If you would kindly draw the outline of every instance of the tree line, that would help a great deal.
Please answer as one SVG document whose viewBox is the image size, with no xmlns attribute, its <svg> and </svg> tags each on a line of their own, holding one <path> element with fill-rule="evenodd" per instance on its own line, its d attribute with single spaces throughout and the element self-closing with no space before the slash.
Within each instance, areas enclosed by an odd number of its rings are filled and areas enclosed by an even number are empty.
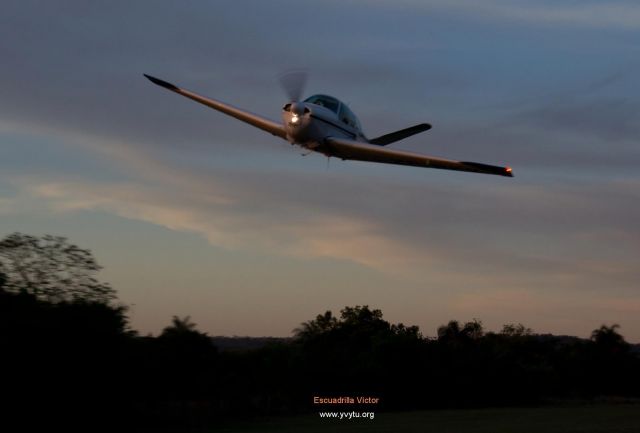
<svg viewBox="0 0 640 433">
<path fill-rule="evenodd" d="M 375 410 L 401 410 L 544 404 L 561 399 L 590 399 L 605 396 L 640 398 L 640 361 L 614 325 L 597 328 L 588 339 L 539 335 L 520 324 L 506 324 L 500 332 L 486 332 L 480 320 L 442 324 L 435 338 L 424 337 L 417 326 L 388 323 L 380 310 L 363 305 L 343 308 L 336 316 L 330 310 L 294 328 L 293 339 L 250 350 L 218 351 L 207 334 L 199 331 L 189 318 L 175 317 L 158 336 L 140 335 L 130 327 L 126 306 L 118 303 L 115 290 L 95 277 L 100 268 L 90 252 L 69 243 L 65 238 L 46 236 L 41 238 L 15 233 L 0 241 L 0 338 L 3 390 L 10 399 L 4 406 L 7 413 L 24 423 L 42 422 L 47 425 L 81 425 L 90 429 L 175 430 L 195 430 L 251 416 L 296 414 L 313 411 L 313 396 L 367 395 L 381 399 Z"/>
</svg>

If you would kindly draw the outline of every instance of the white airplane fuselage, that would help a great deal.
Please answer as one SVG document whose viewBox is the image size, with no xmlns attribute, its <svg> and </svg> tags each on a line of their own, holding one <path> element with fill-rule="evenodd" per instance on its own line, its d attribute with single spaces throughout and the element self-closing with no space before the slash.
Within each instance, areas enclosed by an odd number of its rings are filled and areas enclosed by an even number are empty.
<svg viewBox="0 0 640 433">
<path fill-rule="evenodd" d="M 338 115 L 326 107 L 304 102 L 299 102 L 292 104 L 288 104 L 282 112 L 282 118 L 286 133 L 286 138 L 292 145 L 295 144 L 307 149 L 327 154 L 323 149 L 325 139 L 329 137 L 342 138 L 363 142 L 368 142 L 362 131 L 339 120 Z"/>
</svg>

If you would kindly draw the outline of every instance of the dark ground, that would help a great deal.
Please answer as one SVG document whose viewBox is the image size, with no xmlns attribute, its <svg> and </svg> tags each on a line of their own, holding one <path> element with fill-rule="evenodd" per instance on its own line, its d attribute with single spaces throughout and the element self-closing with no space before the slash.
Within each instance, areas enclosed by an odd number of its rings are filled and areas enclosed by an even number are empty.
<svg viewBox="0 0 640 433">
<path fill-rule="evenodd" d="M 330 432 L 439 433 L 640 433 L 640 403 L 612 404 L 608 403 L 578 404 L 547 407 L 529 408 L 511 408 L 460 410 L 441 410 L 389 413 L 376 413 L 374 419 L 333 420 L 321 419 L 317 414 L 294 417 L 266 419 L 217 430 L 225 433 L 264 432 L 301 433 Z"/>
</svg>

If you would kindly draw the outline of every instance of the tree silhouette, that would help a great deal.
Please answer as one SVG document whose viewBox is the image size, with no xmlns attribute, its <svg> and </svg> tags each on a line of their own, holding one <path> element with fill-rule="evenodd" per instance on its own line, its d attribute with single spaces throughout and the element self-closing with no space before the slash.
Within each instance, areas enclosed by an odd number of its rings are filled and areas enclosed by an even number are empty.
<svg viewBox="0 0 640 433">
<path fill-rule="evenodd" d="M 457 320 L 450 320 L 447 325 L 442 325 L 437 329 L 438 340 L 443 342 L 454 341 L 460 340 L 463 336 L 462 330 L 460 324 Z"/>
<path fill-rule="evenodd" d="M 477 340 L 484 336 L 484 329 L 482 323 L 479 319 L 474 318 L 472 321 L 465 323 L 464 328 L 463 326 L 462 332 L 465 336 L 473 340 Z"/>
<path fill-rule="evenodd" d="M 337 333 L 341 335 L 351 335 L 355 333 L 363 335 L 370 335 L 379 331 L 390 331 L 391 325 L 386 321 L 382 319 L 383 315 L 380 309 L 371 310 L 367 305 L 362 306 L 346 307 L 341 310 L 340 319 L 335 318 L 330 310 L 322 314 L 317 315 L 315 319 L 310 321 L 304 322 L 297 328 L 293 330 L 295 337 L 301 340 L 306 340 L 325 335 L 332 335 Z M 413 327 L 406 328 L 401 323 L 394 328 L 394 332 L 401 333 L 419 333 L 418 329 Z"/>
<path fill-rule="evenodd" d="M 597 347 L 614 352 L 624 351 L 628 348 L 628 344 L 622 335 L 617 332 L 617 329 L 621 326 L 617 324 L 610 326 L 603 325 L 601 327 L 593 331 L 590 339 L 595 343 Z"/>
<path fill-rule="evenodd" d="M 593 331 L 591 336 L 591 340 L 598 344 L 615 345 L 624 342 L 624 338 L 616 330 L 621 327 L 618 323 L 611 326 L 607 326 L 603 324 L 601 327 Z"/>
<path fill-rule="evenodd" d="M 382 321 L 383 316 L 382 311 L 378 309 L 370 310 L 367 304 L 363 306 L 347 307 L 341 310 L 341 320 L 344 325 L 355 325 L 378 322 Z"/>
<path fill-rule="evenodd" d="M 452 320 L 446 325 L 440 326 L 437 331 L 439 341 L 451 341 L 474 340 L 480 339 L 484 334 L 484 329 L 481 321 L 475 318 L 471 321 L 465 323 L 462 327 L 457 320 Z"/>
<path fill-rule="evenodd" d="M 316 319 L 301 323 L 300 327 L 294 329 L 293 332 L 296 338 L 303 339 L 307 339 L 330 331 L 336 327 L 338 323 L 337 318 L 333 315 L 331 311 L 327 311 L 323 314 L 316 315 Z"/>
<path fill-rule="evenodd" d="M 402 322 L 397 324 L 391 324 L 391 331 L 394 335 L 412 338 L 418 340 L 422 340 L 423 338 L 418 326 L 414 325 L 410 326 L 405 326 Z"/>
<path fill-rule="evenodd" d="M 187 316 L 182 319 L 177 316 L 172 316 L 172 325 L 165 328 L 162 332 L 161 336 L 165 337 L 169 337 L 175 335 L 182 335 L 186 333 L 198 332 L 195 329 L 197 325 L 191 321 L 190 316 Z"/>
<path fill-rule="evenodd" d="M 522 323 L 514 324 L 504 324 L 500 334 L 507 337 L 518 337 L 531 336 L 533 333 L 532 329 L 524 326 Z"/>
<path fill-rule="evenodd" d="M 48 235 L 37 237 L 16 232 L 0 240 L 0 271 L 4 280 L 3 290 L 15 293 L 22 292 L 34 295 L 38 299 L 50 302 L 75 301 L 97 302 L 107 304 L 116 298 L 115 291 L 108 284 L 100 282 L 94 278 L 94 274 L 101 269 L 89 250 L 70 244 L 65 237 Z"/>
<path fill-rule="evenodd" d="M 172 325 L 165 328 L 157 339 L 166 347 L 173 351 L 173 355 L 183 359 L 187 359 L 191 356 L 199 357 L 200 356 L 206 357 L 215 354 L 217 351 L 210 337 L 205 333 L 201 332 L 196 329 L 196 324 L 192 322 L 189 315 L 182 319 L 177 316 L 173 316 L 172 321 Z"/>
</svg>

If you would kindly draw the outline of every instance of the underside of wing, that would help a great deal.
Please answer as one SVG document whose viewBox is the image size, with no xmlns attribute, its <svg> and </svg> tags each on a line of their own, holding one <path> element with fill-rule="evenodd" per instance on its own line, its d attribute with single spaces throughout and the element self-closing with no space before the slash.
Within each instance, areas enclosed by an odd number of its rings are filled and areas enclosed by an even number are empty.
<svg viewBox="0 0 640 433">
<path fill-rule="evenodd" d="M 208 98 L 178 87 L 172 84 L 154 77 L 144 74 L 145 77 L 155 84 L 186 97 L 244 122 L 282 138 L 286 137 L 284 129 L 282 125 L 276 122 L 216 100 Z"/>
<path fill-rule="evenodd" d="M 489 165 L 480 163 L 450 160 L 433 157 L 417 153 L 399 150 L 395 150 L 379 146 L 346 139 L 329 137 L 325 141 L 323 149 L 328 155 L 340 158 L 344 160 L 353 160 L 432 168 L 481 173 L 511 177 L 513 176 L 511 168 Z"/>
</svg>

